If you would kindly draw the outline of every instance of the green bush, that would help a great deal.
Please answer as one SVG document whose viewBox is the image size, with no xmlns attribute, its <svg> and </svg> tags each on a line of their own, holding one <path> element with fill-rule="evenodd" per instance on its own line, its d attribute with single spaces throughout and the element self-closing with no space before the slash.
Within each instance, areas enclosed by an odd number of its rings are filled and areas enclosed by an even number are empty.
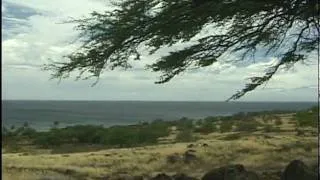
<svg viewBox="0 0 320 180">
<path fill-rule="evenodd" d="M 176 139 L 177 142 L 190 142 L 195 140 L 194 136 L 193 135 L 192 131 L 188 130 L 184 130 L 182 131 L 181 131 L 177 134 Z"/>
<path fill-rule="evenodd" d="M 69 127 L 61 128 L 52 128 L 48 131 L 44 132 L 38 132 L 28 126 L 24 126 L 16 129 L 13 133 L 6 129 L 5 134 L 6 132 L 6 141 L 10 136 L 10 140 L 19 139 L 23 137 L 31 138 L 33 143 L 38 146 L 46 148 L 58 146 L 65 144 L 96 144 L 105 145 L 111 147 L 128 147 L 139 146 L 149 144 L 156 144 L 159 137 L 168 136 L 169 132 L 168 127 L 170 127 L 170 124 L 164 121 L 157 120 L 157 121 L 150 123 L 145 123 L 137 125 L 121 126 L 116 126 L 105 128 L 103 126 L 85 125 L 77 125 Z"/>
<path fill-rule="evenodd" d="M 189 119 L 185 117 L 182 118 L 175 122 L 177 123 L 175 124 L 179 130 L 189 129 L 193 129 L 194 126 L 193 121 L 192 119 Z"/>
<path fill-rule="evenodd" d="M 299 136 L 304 136 L 305 135 L 305 131 L 301 129 L 297 128 L 296 131 L 297 131 L 296 135 Z"/>
<path fill-rule="evenodd" d="M 241 112 L 234 114 L 232 117 L 232 119 L 237 120 L 245 120 L 247 116 L 247 113 L 243 112 Z"/>
<path fill-rule="evenodd" d="M 201 127 L 203 123 L 203 121 L 204 120 L 200 119 L 196 121 L 195 124 L 196 126 Z"/>
<path fill-rule="evenodd" d="M 312 152 L 312 147 L 308 145 L 303 148 L 305 152 Z"/>
<path fill-rule="evenodd" d="M 31 138 L 36 137 L 37 133 L 35 129 L 31 128 L 28 127 L 28 128 L 23 129 L 23 131 L 21 133 L 22 136 L 27 136 L 25 137 Z"/>
<path fill-rule="evenodd" d="M 263 130 L 265 130 L 263 131 L 268 133 L 269 132 L 279 132 L 282 130 L 278 127 L 275 127 L 269 124 L 267 125 L 265 125 Z"/>
<path fill-rule="evenodd" d="M 302 127 L 313 127 L 317 128 L 318 122 L 318 115 L 317 111 L 309 110 L 307 111 L 305 111 L 297 112 L 294 118 L 297 122 L 297 126 Z"/>
<path fill-rule="evenodd" d="M 55 131 L 43 132 L 37 132 L 37 135 L 34 139 L 33 143 L 38 146 L 46 148 L 55 146 L 59 146 L 64 143 L 62 142 L 65 140 L 61 135 L 58 130 L 53 130 Z"/>
<path fill-rule="evenodd" d="M 207 122 L 211 122 L 211 123 L 219 121 L 219 117 L 216 117 L 210 116 L 203 119 L 205 120 L 203 121 Z"/>
<path fill-rule="evenodd" d="M 250 120 L 252 121 L 242 121 L 237 123 L 237 127 L 236 130 L 238 131 L 242 131 L 249 132 L 256 131 L 258 126 L 259 126 L 259 123 L 256 121 Z"/>
<path fill-rule="evenodd" d="M 212 124 L 211 125 L 203 126 L 195 129 L 194 132 L 195 132 L 203 134 L 207 134 L 211 133 L 216 132 L 218 131 L 218 127 L 217 129 L 216 125 Z"/>
<path fill-rule="evenodd" d="M 268 115 L 262 115 L 262 119 L 264 123 L 268 123 L 270 119 L 269 119 Z"/>
<path fill-rule="evenodd" d="M 215 122 L 216 121 L 211 120 L 213 119 L 205 118 L 202 122 L 201 126 L 195 129 L 194 132 L 198 132 L 204 134 L 208 134 L 214 132 L 218 131 L 217 130 L 217 128 Z"/>
<path fill-rule="evenodd" d="M 37 134 L 36 130 L 28 126 L 24 126 L 20 127 L 14 130 L 14 129 L 11 131 L 7 131 L 7 135 L 14 136 L 27 137 L 32 138 L 36 136 Z"/>
<path fill-rule="evenodd" d="M 237 140 L 241 138 L 241 134 L 237 133 L 235 134 L 230 134 L 225 137 L 221 138 L 221 140 L 231 141 L 232 140 Z"/>
<path fill-rule="evenodd" d="M 280 120 L 282 119 L 277 116 L 279 118 L 275 119 L 275 125 L 279 126 L 283 124 L 282 120 Z"/>
<path fill-rule="evenodd" d="M 221 133 L 229 132 L 232 131 L 233 122 L 231 121 L 222 121 L 220 124 L 220 128 L 219 129 Z"/>
</svg>

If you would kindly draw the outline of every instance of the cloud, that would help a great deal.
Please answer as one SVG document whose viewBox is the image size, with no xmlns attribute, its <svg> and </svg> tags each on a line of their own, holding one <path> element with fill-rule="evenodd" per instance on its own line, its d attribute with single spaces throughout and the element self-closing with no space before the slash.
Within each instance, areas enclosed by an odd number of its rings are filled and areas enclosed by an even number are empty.
<svg viewBox="0 0 320 180">
<path fill-rule="evenodd" d="M 225 100 L 234 93 L 244 87 L 248 77 L 262 74 L 264 69 L 278 61 L 273 57 L 260 57 L 256 63 L 248 65 L 220 61 L 208 67 L 189 71 L 178 76 L 168 83 L 159 85 L 154 84 L 160 74 L 145 70 L 145 65 L 151 63 L 173 49 L 169 47 L 163 48 L 150 56 L 145 53 L 143 45 L 139 50 L 143 52 L 141 61 L 131 61 L 134 68 L 127 71 L 118 70 L 114 71 L 105 70 L 96 86 L 90 87 L 96 80 L 76 81 L 72 78 L 64 80 L 59 84 L 57 80 L 49 81 L 50 73 L 39 70 L 40 66 L 48 62 L 49 58 L 62 61 L 61 57 L 75 49 L 79 44 L 70 44 L 78 34 L 73 28 L 73 24 L 60 24 L 70 17 L 82 17 L 93 11 L 104 11 L 112 8 L 106 1 L 80 0 L 61 0 L 51 1 L 35 0 L 31 1 L 5 0 L 2 6 L 4 24 L 2 45 L 3 89 L 2 94 L 5 99 L 61 99 L 104 100 L 195 100 L 201 101 L 216 100 Z M 241 100 L 253 100 L 260 101 L 281 100 L 285 101 L 292 100 L 314 100 L 316 96 L 315 89 L 317 82 L 317 68 L 313 65 L 307 66 L 298 63 L 292 71 L 281 71 L 269 82 L 265 88 L 261 87 Z M 180 49 L 186 46 L 185 44 L 178 44 L 173 48 Z M 231 55 L 225 54 L 224 59 L 234 59 Z M 201 35 L 209 33 L 204 30 Z M 315 57 L 310 57 L 312 63 Z"/>
<path fill-rule="evenodd" d="M 6 7 L 2 4 L 2 12 L 3 14 L 6 10 Z"/>
</svg>

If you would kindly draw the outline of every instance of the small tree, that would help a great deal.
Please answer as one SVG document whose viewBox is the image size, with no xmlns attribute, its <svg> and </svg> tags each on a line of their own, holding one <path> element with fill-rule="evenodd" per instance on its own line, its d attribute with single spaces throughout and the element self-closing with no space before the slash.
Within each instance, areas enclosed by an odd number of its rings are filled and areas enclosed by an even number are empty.
<svg viewBox="0 0 320 180">
<path fill-rule="evenodd" d="M 204 120 L 200 119 L 196 121 L 195 124 L 196 126 L 201 127 L 203 123 L 203 121 Z"/>
<path fill-rule="evenodd" d="M 229 121 L 224 121 L 226 122 L 222 122 L 220 125 L 220 132 L 223 133 L 232 131 L 233 122 Z"/>
<path fill-rule="evenodd" d="M 262 119 L 264 123 L 268 123 L 269 121 L 269 115 L 265 114 L 263 116 L 262 114 Z"/>
<path fill-rule="evenodd" d="M 15 128 L 15 126 L 13 125 L 11 125 L 10 130 L 14 130 Z"/>
<path fill-rule="evenodd" d="M 28 128 L 29 127 L 29 123 L 28 122 L 24 122 L 23 126 L 24 128 Z"/>
<path fill-rule="evenodd" d="M 60 123 L 58 122 L 60 121 L 54 121 L 53 124 L 53 128 L 57 129 Z"/>
</svg>

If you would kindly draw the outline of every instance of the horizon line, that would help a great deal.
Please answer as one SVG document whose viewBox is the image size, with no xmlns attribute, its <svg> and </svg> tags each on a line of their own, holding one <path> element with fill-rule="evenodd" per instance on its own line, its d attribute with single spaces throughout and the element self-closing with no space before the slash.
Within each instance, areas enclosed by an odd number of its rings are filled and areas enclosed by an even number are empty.
<svg viewBox="0 0 320 180">
<path fill-rule="evenodd" d="M 224 100 L 120 100 L 122 99 L 116 100 L 107 100 L 109 99 L 103 100 L 97 100 L 79 99 L 2 99 L 2 101 L 87 101 L 106 102 L 106 101 L 113 102 L 135 102 L 227 102 Z M 230 103 L 235 102 L 304 102 L 317 103 L 317 101 L 308 100 L 304 101 L 272 101 L 254 100 L 240 100 L 238 101 L 229 101 Z"/>
</svg>

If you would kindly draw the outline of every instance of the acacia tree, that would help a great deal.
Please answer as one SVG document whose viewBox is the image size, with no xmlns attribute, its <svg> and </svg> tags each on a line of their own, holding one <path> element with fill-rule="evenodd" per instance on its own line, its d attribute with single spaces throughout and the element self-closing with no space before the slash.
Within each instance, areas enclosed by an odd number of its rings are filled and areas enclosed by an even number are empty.
<svg viewBox="0 0 320 180">
<path fill-rule="evenodd" d="M 192 0 L 125 0 L 112 3 L 117 7 L 113 10 L 102 13 L 92 12 L 88 18 L 72 20 L 71 23 L 77 23 L 76 28 L 80 33 L 81 47 L 72 53 L 66 56 L 67 62 L 55 62 L 45 66 L 45 69 L 53 71 L 53 78 L 67 78 L 72 71 L 80 71 L 80 77 L 87 71 L 94 77 L 98 77 L 104 69 L 122 68 L 127 69 L 131 67 L 129 59 L 134 56 L 136 60 L 140 60 L 140 53 L 137 49 L 142 44 L 148 48 L 150 55 L 165 46 L 171 46 L 177 43 L 184 43 L 193 40 L 192 45 L 186 45 L 185 49 L 172 51 L 167 55 L 163 56 L 155 62 L 147 65 L 148 70 L 163 73 L 155 83 L 166 83 L 177 75 L 191 68 L 199 68 L 209 66 L 221 59 L 224 54 L 236 54 L 237 59 L 226 59 L 233 61 L 241 60 L 248 61 L 250 57 L 254 58 L 257 52 L 277 57 L 279 61 L 274 65 L 267 68 L 262 76 L 251 77 L 249 82 L 243 89 L 232 96 L 227 100 L 236 100 L 266 82 L 278 71 L 281 66 L 291 66 L 297 62 L 304 60 L 312 53 L 317 51 L 319 40 L 319 17 L 317 0 Z M 208 26 L 212 27 L 211 33 L 196 38 L 199 33 Z"/>
</svg>

